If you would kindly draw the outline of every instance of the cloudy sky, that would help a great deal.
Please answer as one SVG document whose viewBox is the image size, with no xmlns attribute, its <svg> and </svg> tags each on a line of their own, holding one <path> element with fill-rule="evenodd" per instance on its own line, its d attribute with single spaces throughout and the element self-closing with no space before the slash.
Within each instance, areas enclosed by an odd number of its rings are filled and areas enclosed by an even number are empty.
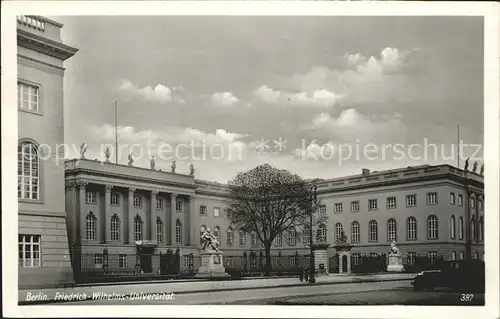
<svg viewBox="0 0 500 319">
<path fill-rule="evenodd" d="M 114 100 L 118 101 L 118 133 L 121 152 L 119 162 L 126 165 L 129 149 L 133 152 L 136 166 L 149 167 L 149 157 L 155 155 L 157 168 L 169 171 L 172 160 L 177 160 L 177 172 L 188 173 L 190 163 L 194 163 L 197 178 L 225 182 L 238 172 L 266 163 L 295 172 L 306 178 L 316 177 L 327 178 L 359 173 L 363 167 L 378 170 L 425 164 L 447 163 L 455 165 L 457 160 L 450 146 L 457 141 L 457 124 L 464 144 L 483 144 L 483 27 L 481 18 L 441 17 L 181 17 L 75 17 L 51 17 L 64 24 L 63 41 L 81 50 L 66 63 L 65 94 L 65 139 L 67 144 L 79 146 L 83 141 L 88 145 L 87 158 L 102 158 L 101 145 L 114 143 Z M 463 156 L 474 156 L 475 147 L 464 147 Z"/>
</svg>

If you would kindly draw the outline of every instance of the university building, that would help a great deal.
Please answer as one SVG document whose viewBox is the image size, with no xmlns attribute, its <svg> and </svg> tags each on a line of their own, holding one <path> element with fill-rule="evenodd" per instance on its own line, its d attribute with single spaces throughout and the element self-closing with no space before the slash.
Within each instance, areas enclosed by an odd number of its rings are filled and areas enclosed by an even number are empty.
<svg viewBox="0 0 500 319">
<path fill-rule="evenodd" d="M 220 241 L 226 267 L 238 267 L 242 256 L 262 256 L 263 247 L 254 233 L 247 234 L 235 228 L 225 215 L 230 202 L 228 185 L 198 180 L 194 176 L 84 159 L 66 161 L 66 207 L 70 240 L 84 259 L 77 261 L 77 267 L 101 269 L 104 261 L 103 250 L 107 252 L 109 272 L 131 272 L 139 264 L 144 273 L 158 273 L 160 266 L 160 255 L 178 248 L 181 256 L 181 271 L 199 267 L 200 236 L 206 228 L 210 228 Z M 405 263 L 412 263 L 417 256 L 448 259 L 484 258 L 484 213 L 483 176 L 446 165 L 431 166 L 426 165 L 378 172 L 364 170 L 358 175 L 318 181 L 318 205 L 315 214 L 325 214 L 325 222 L 314 226 L 314 242 L 329 243 L 328 254 L 330 258 L 335 254 L 334 246 L 343 231 L 352 245 L 353 262 L 363 255 L 379 255 L 388 252 L 391 241 L 396 241 L 404 257 Z M 297 256 L 308 257 L 310 237 L 309 229 L 292 229 L 275 239 L 272 250 L 273 267 L 292 267 L 298 264 Z"/>
<path fill-rule="evenodd" d="M 56 145 L 64 144 L 63 89 L 64 68 L 62 63 L 75 54 L 78 50 L 61 42 L 61 24 L 43 17 L 35 16 L 17 16 L 18 116 L 19 137 L 18 144 L 18 222 L 19 260 L 19 288 L 57 286 L 73 283 L 73 272 L 71 267 L 67 233 L 64 197 L 64 163 L 56 163 Z"/>
</svg>

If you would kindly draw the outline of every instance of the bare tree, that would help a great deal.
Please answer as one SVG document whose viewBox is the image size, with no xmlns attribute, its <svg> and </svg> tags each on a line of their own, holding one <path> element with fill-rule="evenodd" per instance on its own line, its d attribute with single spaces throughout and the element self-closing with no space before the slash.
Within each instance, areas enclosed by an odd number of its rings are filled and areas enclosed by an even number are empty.
<svg viewBox="0 0 500 319">
<path fill-rule="evenodd" d="M 286 231 L 310 225 L 309 219 L 311 206 L 311 201 L 309 189 L 310 185 L 299 176 L 288 171 L 275 168 L 265 164 L 243 173 L 239 173 L 229 184 L 232 202 L 227 212 L 229 220 L 240 230 L 246 232 L 255 232 L 260 242 L 264 245 L 266 256 L 266 276 L 271 271 L 271 246 L 276 237 Z M 316 223 L 320 220 L 315 218 Z"/>
</svg>

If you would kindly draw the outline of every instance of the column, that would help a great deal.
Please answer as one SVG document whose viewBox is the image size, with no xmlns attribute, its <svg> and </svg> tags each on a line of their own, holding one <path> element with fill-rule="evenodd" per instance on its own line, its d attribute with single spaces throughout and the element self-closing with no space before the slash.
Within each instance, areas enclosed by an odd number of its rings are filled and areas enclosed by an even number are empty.
<svg viewBox="0 0 500 319">
<path fill-rule="evenodd" d="M 347 254 L 347 274 L 351 274 L 351 253 L 350 250 Z"/>
<path fill-rule="evenodd" d="M 194 220 L 195 208 L 195 197 L 196 196 L 193 195 L 189 196 L 189 210 L 186 215 L 186 237 L 185 245 L 189 245 L 196 242 L 195 239 L 195 231 L 194 226 L 192 222 Z"/>
<path fill-rule="evenodd" d="M 107 184 L 109 185 L 105 185 L 105 195 L 104 212 L 103 216 L 101 219 L 101 225 L 102 229 L 101 242 L 104 243 L 109 240 L 111 239 L 110 236 L 109 232 L 106 231 L 108 222 L 110 222 L 111 214 L 111 191 L 113 187 L 113 185 Z"/>
<path fill-rule="evenodd" d="M 128 204 L 127 215 L 125 219 L 124 217 L 124 230 L 125 228 L 124 235 L 125 243 L 129 243 L 133 242 L 133 236 L 130 235 L 133 234 L 133 224 L 134 210 L 133 206 L 134 192 L 137 190 L 134 188 L 129 188 L 128 193 Z"/>
<path fill-rule="evenodd" d="M 154 212 L 155 212 L 156 208 L 156 196 L 157 196 L 159 192 L 155 190 L 153 190 L 152 192 L 151 190 L 150 205 L 150 209 L 148 217 L 149 219 L 149 226 L 150 224 L 149 231 L 150 229 L 149 236 L 150 240 L 156 240 L 156 220 Z"/>
<path fill-rule="evenodd" d="M 171 201 L 170 214 L 170 225 L 171 229 L 170 240 L 173 245 L 177 244 L 176 241 L 176 231 L 175 233 L 176 227 L 176 201 L 178 194 L 174 193 L 171 193 L 170 197 Z"/>
<path fill-rule="evenodd" d="M 346 253 L 343 252 L 339 253 L 339 272 L 340 274 L 343 273 L 343 258 L 345 254 Z"/>
<path fill-rule="evenodd" d="M 78 217 L 79 223 L 78 227 L 79 241 L 81 242 L 82 239 L 86 240 L 86 228 L 85 230 L 86 222 L 86 212 L 85 208 L 86 200 L 86 186 L 89 184 L 86 182 L 80 181 L 78 182 L 79 192 L 79 206 Z"/>
</svg>

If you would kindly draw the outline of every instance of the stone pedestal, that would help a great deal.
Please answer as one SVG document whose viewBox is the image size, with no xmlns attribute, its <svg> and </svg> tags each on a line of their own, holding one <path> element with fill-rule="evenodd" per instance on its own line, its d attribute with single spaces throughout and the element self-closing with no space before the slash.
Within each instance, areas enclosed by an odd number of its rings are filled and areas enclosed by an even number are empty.
<svg viewBox="0 0 500 319">
<path fill-rule="evenodd" d="M 402 261 L 401 254 L 389 254 L 388 257 L 388 262 L 387 271 L 390 272 L 402 272 L 404 271 L 404 267 L 402 263 Z"/>
<path fill-rule="evenodd" d="M 223 253 L 219 251 L 220 252 L 214 251 L 204 251 L 200 254 L 201 256 L 202 265 L 199 269 L 195 277 L 202 278 L 216 278 L 227 277 L 230 275 L 227 274 L 223 265 Z"/>
<path fill-rule="evenodd" d="M 314 258 L 314 269 L 317 276 L 322 275 L 328 275 L 328 270 L 329 266 L 328 261 L 328 252 L 327 250 L 329 246 L 329 244 L 323 243 L 316 243 L 318 244 L 313 244 Z"/>
</svg>

